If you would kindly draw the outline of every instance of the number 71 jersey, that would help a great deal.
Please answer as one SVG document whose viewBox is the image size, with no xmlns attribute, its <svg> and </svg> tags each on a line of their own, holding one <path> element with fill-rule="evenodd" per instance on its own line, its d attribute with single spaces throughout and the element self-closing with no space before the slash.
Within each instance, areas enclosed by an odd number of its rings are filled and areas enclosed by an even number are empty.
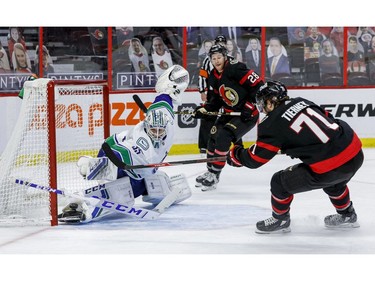
<svg viewBox="0 0 375 281">
<path fill-rule="evenodd" d="M 262 119 L 258 126 L 258 138 L 256 144 L 249 149 L 249 158 L 247 161 L 253 162 L 258 162 L 258 167 L 267 162 L 280 151 L 293 158 L 297 158 L 309 166 L 315 173 L 324 173 L 334 169 L 345 163 L 357 154 L 361 148 L 361 142 L 353 130 L 346 122 L 336 119 L 330 114 L 314 103 L 308 100 L 301 98 L 295 98 L 287 101 L 277 107 Z"/>
</svg>

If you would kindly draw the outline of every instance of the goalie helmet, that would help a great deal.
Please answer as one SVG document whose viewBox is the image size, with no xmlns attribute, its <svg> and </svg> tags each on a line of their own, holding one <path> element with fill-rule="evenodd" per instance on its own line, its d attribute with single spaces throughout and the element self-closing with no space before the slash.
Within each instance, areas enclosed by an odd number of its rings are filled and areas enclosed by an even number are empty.
<svg viewBox="0 0 375 281">
<path fill-rule="evenodd" d="M 160 110 L 152 110 L 148 112 L 144 121 L 145 130 L 147 134 L 151 139 L 154 143 L 158 143 L 166 137 L 167 133 L 167 125 L 169 121 L 169 119 L 166 114 L 165 114 Z"/>
<path fill-rule="evenodd" d="M 189 83 L 189 74 L 186 69 L 179 65 L 173 65 L 162 73 L 163 74 L 159 77 L 155 87 L 157 93 L 164 93 L 169 95 L 172 99 L 172 100 L 178 104 L 181 104 L 181 95 L 186 89 Z"/>
<path fill-rule="evenodd" d="M 289 99 L 289 96 L 287 94 L 287 89 L 284 84 L 278 81 L 268 81 L 262 86 L 261 86 L 256 95 L 256 101 L 258 109 L 260 112 L 264 112 L 265 104 L 266 106 L 266 101 L 269 100 L 276 106 L 280 104 L 281 102 Z"/>
</svg>

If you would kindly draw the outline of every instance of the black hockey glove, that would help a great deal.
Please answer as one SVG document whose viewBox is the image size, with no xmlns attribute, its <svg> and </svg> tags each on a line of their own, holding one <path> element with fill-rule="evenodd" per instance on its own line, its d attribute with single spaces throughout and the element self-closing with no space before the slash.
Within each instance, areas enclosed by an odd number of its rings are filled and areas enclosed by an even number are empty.
<svg viewBox="0 0 375 281">
<path fill-rule="evenodd" d="M 231 166 L 237 167 L 241 167 L 243 166 L 239 159 L 239 155 L 244 148 L 242 147 L 244 146 L 236 145 L 229 151 L 229 152 L 227 156 L 227 163 Z"/>
<path fill-rule="evenodd" d="M 193 114 L 193 118 L 197 119 L 201 119 L 206 117 L 207 115 L 206 116 L 207 110 L 203 107 L 205 106 L 197 106 L 194 111 Z"/>
<path fill-rule="evenodd" d="M 240 116 L 242 121 L 245 122 L 249 121 L 254 119 L 257 120 L 259 116 L 259 113 L 255 105 L 247 101 L 243 108 L 241 112 L 241 116 Z"/>
</svg>

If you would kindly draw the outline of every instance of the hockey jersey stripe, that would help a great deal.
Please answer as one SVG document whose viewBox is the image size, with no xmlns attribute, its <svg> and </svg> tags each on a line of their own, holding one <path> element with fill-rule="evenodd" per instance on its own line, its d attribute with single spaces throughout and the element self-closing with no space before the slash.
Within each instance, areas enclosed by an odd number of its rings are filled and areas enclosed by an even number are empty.
<svg viewBox="0 0 375 281">
<path fill-rule="evenodd" d="M 257 162 L 262 163 L 262 165 L 268 162 L 271 159 L 268 159 L 262 158 L 253 154 L 250 150 L 249 148 L 248 151 L 247 149 L 249 155 L 253 160 Z"/>
<path fill-rule="evenodd" d="M 251 70 L 248 70 L 250 71 L 248 72 L 247 73 L 239 82 L 242 86 L 243 85 L 251 74 L 255 71 Z"/>
<path fill-rule="evenodd" d="M 320 174 L 328 172 L 341 166 L 358 154 L 361 149 L 362 145 L 361 141 L 355 133 L 353 133 L 353 137 L 352 142 L 346 147 L 347 148 L 337 155 L 328 159 L 318 162 L 309 165 L 312 170 L 316 173 Z"/>
<path fill-rule="evenodd" d="M 151 105 L 148 109 L 149 111 L 157 109 L 167 109 L 169 113 L 170 113 L 172 117 L 174 117 L 174 113 L 173 109 L 168 102 L 164 101 L 160 101 L 158 102 L 157 102 Z"/>
<path fill-rule="evenodd" d="M 280 148 L 263 142 L 258 142 L 260 141 L 256 142 L 256 145 L 260 147 L 276 153 L 280 150 Z"/>
</svg>

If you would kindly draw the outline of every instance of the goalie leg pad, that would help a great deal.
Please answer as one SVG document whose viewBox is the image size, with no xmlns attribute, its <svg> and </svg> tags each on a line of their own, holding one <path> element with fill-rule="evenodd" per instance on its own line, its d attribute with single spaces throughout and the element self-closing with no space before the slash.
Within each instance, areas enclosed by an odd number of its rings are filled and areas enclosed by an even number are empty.
<svg viewBox="0 0 375 281">
<path fill-rule="evenodd" d="M 103 184 L 97 185 L 84 190 L 84 197 L 91 197 L 93 196 L 101 198 L 110 199 L 118 203 L 126 205 L 134 205 L 134 196 L 129 177 L 124 177 L 114 181 Z"/>
<path fill-rule="evenodd" d="M 85 179 L 90 180 L 109 180 L 111 181 L 116 179 L 118 170 L 116 166 L 106 157 L 99 157 L 95 158 L 88 156 L 81 156 L 77 162 L 77 167 L 78 165 L 79 172 Z"/>
<path fill-rule="evenodd" d="M 84 190 L 84 197 L 91 197 L 93 196 L 101 198 L 109 199 L 127 206 L 133 206 L 135 202 L 133 193 L 129 177 L 124 177 L 111 182 L 92 187 Z M 86 223 L 92 220 L 96 220 L 112 213 L 114 213 L 109 210 L 97 207 L 86 202 L 86 206 L 83 204 L 84 213 L 86 218 L 84 222 Z"/>
<path fill-rule="evenodd" d="M 170 180 L 172 188 L 173 189 L 180 189 L 181 191 L 178 198 L 176 199 L 175 204 L 176 204 L 185 200 L 192 196 L 192 192 L 190 188 L 185 175 L 183 174 L 179 174 L 171 177 Z"/>
<path fill-rule="evenodd" d="M 178 203 L 190 197 L 192 193 L 185 176 L 182 174 L 176 175 L 170 178 L 166 173 L 161 171 L 157 171 L 154 175 L 145 178 L 145 182 L 148 195 L 142 196 L 142 201 L 154 204 L 158 204 L 162 200 L 174 189 L 181 189 L 182 191 L 179 196 L 176 200 L 174 204 Z"/>
</svg>

